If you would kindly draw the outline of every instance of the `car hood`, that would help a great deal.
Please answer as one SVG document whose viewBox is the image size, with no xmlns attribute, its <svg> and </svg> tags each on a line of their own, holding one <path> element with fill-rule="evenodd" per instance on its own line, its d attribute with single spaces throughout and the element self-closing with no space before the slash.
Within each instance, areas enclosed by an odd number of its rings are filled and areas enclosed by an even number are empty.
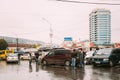
<svg viewBox="0 0 120 80">
<path fill-rule="evenodd" d="M 108 58 L 110 56 L 108 55 L 97 55 L 93 56 L 93 58 Z"/>
<path fill-rule="evenodd" d="M 85 56 L 85 58 L 92 58 L 94 56 L 91 55 L 89 56 Z"/>
</svg>

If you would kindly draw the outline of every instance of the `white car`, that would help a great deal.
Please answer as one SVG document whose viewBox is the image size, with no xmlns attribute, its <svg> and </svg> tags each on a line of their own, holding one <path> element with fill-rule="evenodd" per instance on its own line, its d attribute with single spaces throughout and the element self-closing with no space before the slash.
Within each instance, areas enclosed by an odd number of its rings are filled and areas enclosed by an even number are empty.
<svg viewBox="0 0 120 80">
<path fill-rule="evenodd" d="M 29 60 L 30 58 L 29 52 L 24 52 L 26 53 L 22 54 L 20 58 L 23 60 Z"/>
<path fill-rule="evenodd" d="M 14 62 L 18 63 L 19 62 L 18 55 L 19 54 L 15 54 L 11 53 L 7 55 L 6 61 L 7 63 L 10 62 Z"/>
</svg>

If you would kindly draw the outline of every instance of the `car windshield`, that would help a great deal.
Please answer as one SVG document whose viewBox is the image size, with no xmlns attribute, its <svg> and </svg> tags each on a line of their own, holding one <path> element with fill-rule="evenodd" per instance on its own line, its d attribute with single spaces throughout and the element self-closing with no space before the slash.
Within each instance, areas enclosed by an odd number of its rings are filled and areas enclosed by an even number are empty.
<svg viewBox="0 0 120 80">
<path fill-rule="evenodd" d="M 47 55 L 49 56 L 50 55 L 54 55 L 54 52 L 49 52 Z"/>
<path fill-rule="evenodd" d="M 86 53 L 86 57 L 88 57 L 92 56 L 95 51 L 89 51 Z"/>
<path fill-rule="evenodd" d="M 106 48 L 104 49 L 97 50 L 99 51 L 95 54 L 98 55 L 110 55 L 110 54 L 112 50 L 112 48 Z"/>
<path fill-rule="evenodd" d="M 89 51 L 85 54 L 89 55 L 90 53 L 90 55 L 94 53 L 96 51 Z"/>
</svg>

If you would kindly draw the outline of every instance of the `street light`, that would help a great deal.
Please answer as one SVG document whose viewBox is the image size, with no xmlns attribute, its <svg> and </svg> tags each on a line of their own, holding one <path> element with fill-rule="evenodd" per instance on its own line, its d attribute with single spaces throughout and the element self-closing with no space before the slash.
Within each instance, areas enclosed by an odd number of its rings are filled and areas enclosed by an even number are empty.
<svg viewBox="0 0 120 80">
<path fill-rule="evenodd" d="M 16 49 L 18 52 L 18 36 L 16 39 Z"/>
<path fill-rule="evenodd" d="M 51 22 L 49 22 L 46 18 L 42 18 L 42 20 L 46 21 L 50 26 L 50 35 L 49 33 L 50 39 L 51 47 L 52 49 L 52 41 L 53 35 L 52 26 Z"/>
<path fill-rule="evenodd" d="M 19 49 L 18 46 L 19 48 L 19 42 L 18 35 L 15 33 L 11 33 L 14 34 L 16 38 L 15 37 L 16 43 L 16 51 L 20 50 Z"/>
</svg>

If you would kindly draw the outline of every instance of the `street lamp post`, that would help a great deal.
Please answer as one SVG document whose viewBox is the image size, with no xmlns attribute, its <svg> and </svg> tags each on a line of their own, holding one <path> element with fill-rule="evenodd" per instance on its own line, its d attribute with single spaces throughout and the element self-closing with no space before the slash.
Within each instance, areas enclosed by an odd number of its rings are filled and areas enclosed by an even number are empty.
<svg viewBox="0 0 120 80">
<path fill-rule="evenodd" d="M 49 32 L 50 39 L 51 49 L 52 47 L 52 40 L 53 36 L 52 25 L 46 18 L 42 18 L 43 20 L 47 22 L 50 26 L 50 34 Z"/>
<path fill-rule="evenodd" d="M 16 39 L 16 49 L 18 52 L 18 36 Z"/>
<path fill-rule="evenodd" d="M 11 34 L 14 34 L 16 38 L 15 38 L 16 50 L 17 52 L 19 49 L 19 41 L 18 34 L 14 33 Z"/>
</svg>

